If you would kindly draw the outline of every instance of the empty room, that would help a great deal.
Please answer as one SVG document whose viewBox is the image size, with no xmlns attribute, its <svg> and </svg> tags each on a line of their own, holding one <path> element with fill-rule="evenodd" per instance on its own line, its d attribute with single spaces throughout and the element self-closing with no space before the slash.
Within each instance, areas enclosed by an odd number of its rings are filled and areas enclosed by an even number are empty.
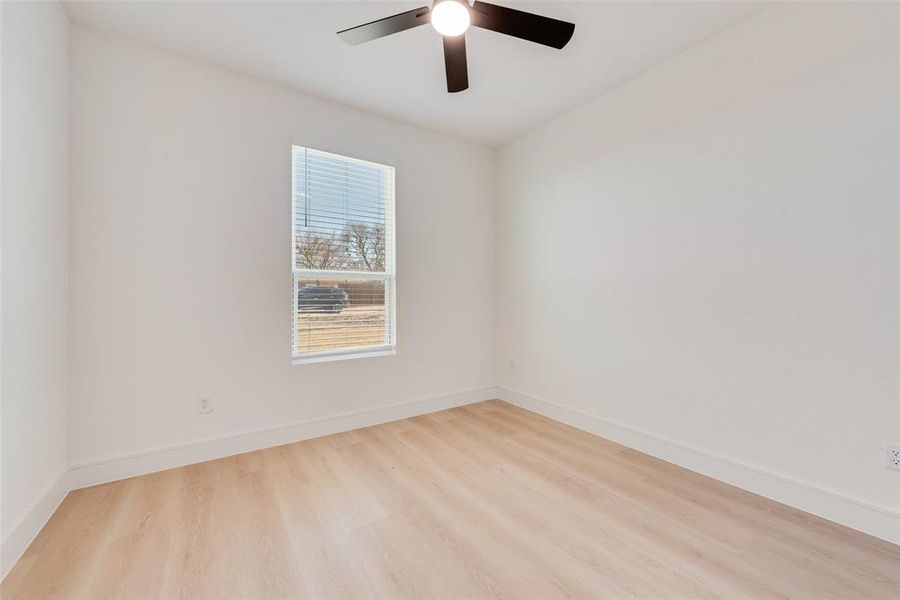
<svg viewBox="0 0 900 600">
<path fill-rule="evenodd" d="M 728 599 L 899 599 L 900 595 L 900 2 L 490 1 L 0 0 L 0 159 L 2 282 L 0 309 L 0 599 L 79 599 Z"/>
</svg>

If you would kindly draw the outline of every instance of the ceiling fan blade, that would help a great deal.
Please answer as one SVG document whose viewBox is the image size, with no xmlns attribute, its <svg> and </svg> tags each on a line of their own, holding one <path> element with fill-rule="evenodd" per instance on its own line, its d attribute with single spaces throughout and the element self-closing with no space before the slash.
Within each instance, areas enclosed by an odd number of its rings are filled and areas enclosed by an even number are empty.
<svg viewBox="0 0 900 600">
<path fill-rule="evenodd" d="M 447 85 L 447 90 L 451 93 L 463 91 L 468 88 L 468 81 L 466 47 L 464 34 L 457 37 L 443 37 L 443 44 Z"/>
<path fill-rule="evenodd" d="M 567 22 L 476 0 L 470 11 L 472 25 L 562 50 L 574 33 L 575 25 Z"/>
<path fill-rule="evenodd" d="M 337 34 L 343 41 L 352 45 L 356 45 L 383 37 L 422 25 L 430 22 L 430 10 L 427 5 L 362 25 L 350 28 L 337 32 Z"/>
</svg>

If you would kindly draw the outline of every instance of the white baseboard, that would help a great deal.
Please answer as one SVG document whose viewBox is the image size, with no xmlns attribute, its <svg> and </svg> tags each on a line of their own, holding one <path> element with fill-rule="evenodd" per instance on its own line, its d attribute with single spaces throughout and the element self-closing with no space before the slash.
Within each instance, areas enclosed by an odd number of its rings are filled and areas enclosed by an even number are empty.
<svg viewBox="0 0 900 600">
<path fill-rule="evenodd" d="M 402 402 L 370 409 L 348 412 L 218 437 L 210 438 L 71 465 L 68 478 L 70 489 L 76 489 L 228 456 L 379 424 L 495 398 L 498 391 L 493 387 L 483 387 L 425 399 Z"/>
<path fill-rule="evenodd" d="M 64 471 L 44 489 L 35 502 L 29 507 L 0 544 L 0 581 L 3 580 L 56 510 L 69 491 L 67 479 L 67 472 Z"/>
<path fill-rule="evenodd" d="M 900 512 L 847 496 L 838 492 L 747 464 L 619 423 L 504 388 L 498 388 L 497 392 L 500 398 L 509 403 L 691 470 L 787 505 L 900 545 Z"/>
</svg>

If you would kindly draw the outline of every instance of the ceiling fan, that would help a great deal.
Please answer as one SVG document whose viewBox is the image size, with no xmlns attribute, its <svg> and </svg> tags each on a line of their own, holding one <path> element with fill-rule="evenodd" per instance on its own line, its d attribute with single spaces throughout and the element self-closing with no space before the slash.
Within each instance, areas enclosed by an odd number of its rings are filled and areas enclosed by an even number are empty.
<svg viewBox="0 0 900 600">
<path fill-rule="evenodd" d="M 336 34 L 345 42 L 356 45 L 429 23 L 443 38 L 446 77 L 448 93 L 460 92 L 468 88 L 468 79 L 465 34 L 470 26 L 479 27 L 558 49 L 562 49 L 572 37 L 575 25 L 571 23 L 522 11 L 475 0 L 471 5 L 465 0 L 434 0 L 431 7 L 425 6 L 340 31 Z"/>
</svg>

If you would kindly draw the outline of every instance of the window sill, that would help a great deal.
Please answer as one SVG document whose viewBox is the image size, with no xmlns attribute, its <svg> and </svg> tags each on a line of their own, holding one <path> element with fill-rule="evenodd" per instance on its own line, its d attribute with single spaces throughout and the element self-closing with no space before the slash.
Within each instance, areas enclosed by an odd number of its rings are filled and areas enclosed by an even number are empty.
<svg viewBox="0 0 900 600">
<path fill-rule="evenodd" d="M 367 349 L 354 348 L 343 351 L 336 351 L 313 353 L 292 356 L 292 365 L 312 364 L 316 363 L 376 357 L 392 356 L 396 354 L 396 346 L 378 346 Z"/>
</svg>

